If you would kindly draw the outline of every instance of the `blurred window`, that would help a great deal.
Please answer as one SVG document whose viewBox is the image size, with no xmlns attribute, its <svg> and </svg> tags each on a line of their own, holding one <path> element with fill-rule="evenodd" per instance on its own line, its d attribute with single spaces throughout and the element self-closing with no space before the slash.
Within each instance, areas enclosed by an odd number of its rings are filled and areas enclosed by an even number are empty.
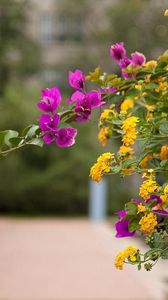
<svg viewBox="0 0 168 300">
<path fill-rule="evenodd" d="M 80 17 L 76 16 L 71 17 L 66 15 L 60 15 L 56 20 L 56 39 L 60 41 L 64 41 L 68 40 L 79 41 L 81 40 L 83 36 L 82 21 Z"/>
<path fill-rule="evenodd" d="M 53 16 L 49 14 L 44 14 L 46 15 L 42 15 L 40 19 L 40 39 L 41 43 L 46 44 L 50 43 L 52 42 L 54 37 L 53 30 L 54 26 L 53 21 Z"/>
</svg>

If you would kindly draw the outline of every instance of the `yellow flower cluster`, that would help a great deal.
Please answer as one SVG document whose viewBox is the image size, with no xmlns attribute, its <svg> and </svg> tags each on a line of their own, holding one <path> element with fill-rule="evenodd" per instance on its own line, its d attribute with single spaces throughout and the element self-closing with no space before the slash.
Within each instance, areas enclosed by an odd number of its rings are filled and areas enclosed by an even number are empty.
<svg viewBox="0 0 168 300">
<path fill-rule="evenodd" d="M 158 186 L 157 182 L 154 180 L 150 178 L 146 180 L 145 180 L 140 187 L 139 191 L 139 195 L 146 200 L 148 199 L 151 194 L 157 190 Z"/>
<path fill-rule="evenodd" d="M 98 139 L 102 146 L 104 146 L 108 143 L 107 142 L 109 135 L 109 131 L 108 127 L 102 127 L 99 131 L 98 135 Z"/>
<path fill-rule="evenodd" d="M 155 227 L 156 227 L 158 223 L 157 222 L 157 217 L 151 212 L 143 216 L 139 222 L 140 228 L 141 231 L 147 234 L 151 234 L 155 229 Z"/>
<path fill-rule="evenodd" d="M 123 112 L 127 112 L 128 109 L 133 108 L 134 102 L 133 104 L 133 100 L 128 98 L 129 99 L 125 99 L 122 103 L 120 108 L 120 112 L 123 113 Z"/>
<path fill-rule="evenodd" d="M 133 246 L 128 246 L 128 247 L 120 252 L 115 258 L 114 264 L 117 269 L 122 270 L 123 268 L 124 263 L 126 259 L 128 259 L 132 261 L 130 262 L 135 262 L 136 260 L 136 256 L 138 249 L 137 247 Z"/>
<path fill-rule="evenodd" d="M 168 145 L 165 145 L 161 147 L 160 156 L 160 157 L 162 160 L 167 159 L 168 159 Z"/>
<path fill-rule="evenodd" d="M 168 9 L 166 9 L 164 13 L 164 16 L 168 16 Z"/>
<path fill-rule="evenodd" d="M 99 182 L 101 179 L 104 173 L 109 173 L 110 171 L 110 164 L 111 162 L 114 158 L 114 154 L 113 154 L 109 152 L 102 154 L 97 160 L 97 162 L 92 166 L 90 170 L 90 174 L 89 176 L 95 181 Z"/>
<path fill-rule="evenodd" d="M 128 118 L 123 122 L 122 129 L 124 133 L 122 140 L 125 146 L 129 146 L 134 144 L 137 136 L 136 127 L 136 126 L 138 122 L 139 121 L 137 117 L 133 116 Z"/>
</svg>

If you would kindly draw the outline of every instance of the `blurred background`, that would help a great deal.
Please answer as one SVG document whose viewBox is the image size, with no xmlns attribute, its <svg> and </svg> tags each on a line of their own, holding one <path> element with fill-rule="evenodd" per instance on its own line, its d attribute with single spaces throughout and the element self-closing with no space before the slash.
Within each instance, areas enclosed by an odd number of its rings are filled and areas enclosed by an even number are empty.
<svg viewBox="0 0 168 300">
<path fill-rule="evenodd" d="M 99 65 L 107 72 L 118 71 L 117 66 L 111 59 L 109 55 L 109 45 L 124 40 L 128 53 L 136 50 L 145 54 L 147 59 L 155 58 L 166 49 L 168 32 L 167 19 L 162 16 L 167 4 L 167 0 L 103 0 L 47 0 L 43 1 L 37 0 L 0 0 L 0 107 L 1 111 L 0 126 L 1 130 L 10 128 L 15 130 L 19 130 L 31 123 L 38 121 L 39 112 L 36 105 L 40 98 L 40 92 L 42 88 L 57 85 L 61 90 L 64 98 L 72 93 L 72 89 L 68 85 L 67 75 L 69 70 L 82 69 L 86 74 Z M 88 207 L 89 169 L 99 154 L 109 150 L 113 151 L 117 145 L 113 142 L 103 149 L 98 143 L 96 138 L 97 132 L 97 125 L 93 121 L 78 127 L 79 134 L 75 146 L 69 149 L 59 149 L 53 145 L 39 149 L 30 147 L 1 159 L 0 176 L 1 180 L 0 187 L 0 213 L 5 214 L 50 215 L 87 215 Z M 124 202 L 128 200 L 130 196 L 136 196 L 136 180 L 118 178 L 114 176 L 108 181 L 108 215 L 121 208 Z"/>
<path fill-rule="evenodd" d="M 2 216 L 35 216 L 84 217 L 88 216 L 88 211 L 94 215 L 93 208 L 89 199 L 95 200 L 102 194 L 107 201 L 107 207 L 99 207 L 104 216 L 110 216 L 122 208 L 124 203 L 137 195 L 137 177 L 122 179 L 116 176 L 108 178 L 99 190 L 89 182 L 89 170 L 96 159 L 102 152 L 113 151 L 119 146 L 113 141 L 103 149 L 97 140 L 97 124 L 93 121 L 78 126 L 78 135 L 75 146 L 69 149 L 59 149 L 54 145 L 46 146 L 42 149 L 34 148 L 30 146 L 1 159 L 0 164 L 0 241 L 1 245 L 0 258 L 0 268 L 2 272 L 0 279 L 0 299 L 58 299 L 52 295 L 58 294 L 60 299 L 69 299 L 58 293 L 50 285 L 53 279 L 55 269 L 62 270 L 61 262 L 66 261 L 67 253 L 66 245 L 73 245 L 69 253 L 68 267 L 70 261 L 74 262 L 81 249 L 85 249 L 90 258 L 83 257 L 83 276 L 89 276 L 88 283 L 94 278 L 98 285 L 105 280 L 107 294 L 101 289 L 99 296 L 88 293 L 90 286 L 82 285 L 86 293 L 85 297 L 79 293 L 73 295 L 72 299 L 134 299 L 163 299 L 159 293 L 161 289 L 157 275 L 162 281 L 167 280 L 163 275 L 161 265 L 153 277 L 147 278 L 146 285 L 154 284 L 153 293 L 146 293 L 146 288 L 140 284 L 143 280 L 133 273 L 116 274 L 112 265 L 111 240 L 111 228 L 103 227 L 91 227 L 86 223 L 52 223 L 53 218 L 47 223 L 18 223 Z M 29 124 L 38 122 L 39 112 L 36 105 L 40 98 L 41 89 L 57 85 L 61 90 L 64 99 L 73 92 L 68 83 L 68 71 L 80 68 L 87 74 L 99 65 L 107 72 L 118 72 L 117 65 L 110 59 L 109 50 L 110 45 L 119 41 L 124 41 L 128 54 L 134 51 L 143 52 L 148 59 L 154 59 L 167 48 L 168 24 L 163 14 L 168 4 L 168 0 L 43 0 L 0 0 L 0 108 L 1 112 L 0 129 L 7 129 L 20 130 Z M 109 296 L 111 292 L 110 288 L 117 286 L 124 282 L 123 293 L 116 294 L 113 298 Z M 35 283 L 39 280 L 41 287 L 47 287 L 51 293 L 45 294 L 43 288 L 39 296 L 35 285 L 29 286 L 29 281 Z M 127 286 L 132 285 L 131 278 L 137 283 L 131 293 L 126 295 Z M 114 241 L 113 250 L 115 255 L 119 247 L 126 242 Z M 54 241 L 63 245 L 64 251 L 57 246 L 53 246 Z M 75 280 L 82 275 L 77 266 Z M 27 293 L 25 297 L 25 290 L 19 291 L 27 283 Z M 88 263 L 92 265 L 92 271 L 85 269 Z M 63 285 L 65 273 L 61 273 L 60 279 Z M 72 274 L 67 266 L 66 271 L 70 279 Z M 104 277 L 98 279 L 93 270 Z M 44 254 L 38 265 L 39 253 Z M 80 266 L 82 255 L 76 264 Z M 55 258 L 53 253 L 62 255 Z M 45 273 L 47 278 L 39 276 Z M 114 285 L 110 284 L 113 277 Z M 68 229 L 71 233 L 67 236 Z M 44 248 L 44 253 L 39 250 Z M 77 287 L 74 282 L 75 292 Z M 69 239 L 73 232 L 73 238 Z"/>
</svg>

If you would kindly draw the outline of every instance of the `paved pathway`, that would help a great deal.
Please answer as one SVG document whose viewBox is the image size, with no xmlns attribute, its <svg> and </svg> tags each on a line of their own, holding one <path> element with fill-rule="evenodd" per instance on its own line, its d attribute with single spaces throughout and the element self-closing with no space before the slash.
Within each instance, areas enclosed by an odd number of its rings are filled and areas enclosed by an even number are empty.
<svg viewBox="0 0 168 300">
<path fill-rule="evenodd" d="M 163 299 L 163 283 L 157 280 L 163 277 L 163 273 L 160 265 L 154 273 L 146 272 L 138 272 L 129 266 L 125 270 L 121 271 L 116 270 L 113 266 L 113 259 L 115 254 L 123 248 L 132 243 L 129 239 L 116 240 L 112 231 L 107 223 L 97 224 L 84 220 L 45 219 L 19 220 L 4 218 L 0 218 L 0 300 L 88 300 L 158 300 Z M 137 244 L 136 240 L 133 244 Z"/>
</svg>

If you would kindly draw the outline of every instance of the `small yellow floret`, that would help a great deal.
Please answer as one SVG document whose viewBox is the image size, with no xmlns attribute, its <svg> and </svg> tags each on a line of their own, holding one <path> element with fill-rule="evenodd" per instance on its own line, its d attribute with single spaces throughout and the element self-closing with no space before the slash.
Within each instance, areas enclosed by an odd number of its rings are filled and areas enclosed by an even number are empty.
<svg viewBox="0 0 168 300">
<path fill-rule="evenodd" d="M 144 205 L 140 204 L 138 206 L 138 213 L 144 212 L 146 209 Z"/>
<path fill-rule="evenodd" d="M 141 84 L 137 84 L 136 86 L 135 84 L 135 89 L 139 90 L 140 92 L 142 89 L 142 85 Z"/>
</svg>

